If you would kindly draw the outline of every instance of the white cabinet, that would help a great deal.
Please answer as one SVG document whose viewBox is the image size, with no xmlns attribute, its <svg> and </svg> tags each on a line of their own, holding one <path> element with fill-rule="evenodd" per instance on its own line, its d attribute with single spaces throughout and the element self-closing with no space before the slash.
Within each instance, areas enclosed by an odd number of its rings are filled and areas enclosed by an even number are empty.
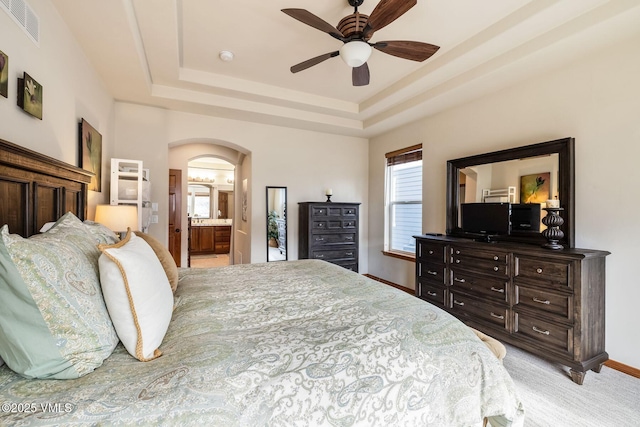
<svg viewBox="0 0 640 427">
<path fill-rule="evenodd" d="M 138 229 L 147 233 L 150 220 L 151 213 L 149 171 L 143 168 L 143 162 L 138 160 L 134 160 L 111 158 L 111 177 L 110 200 L 110 205 L 136 205 L 138 210 Z"/>
</svg>

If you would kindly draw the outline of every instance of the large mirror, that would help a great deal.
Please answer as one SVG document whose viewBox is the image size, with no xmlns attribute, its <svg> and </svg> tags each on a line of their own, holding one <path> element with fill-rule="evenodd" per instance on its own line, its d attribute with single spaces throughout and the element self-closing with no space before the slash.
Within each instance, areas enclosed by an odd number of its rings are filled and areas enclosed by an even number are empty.
<svg viewBox="0 0 640 427">
<path fill-rule="evenodd" d="M 267 226 L 267 262 L 288 260 L 287 253 L 287 188 L 284 187 L 266 186 Z"/>
<path fill-rule="evenodd" d="M 446 221 L 447 235 L 464 236 L 461 221 L 462 204 L 469 203 L 505 202 L 524 204 L 529 203 L 528 178 L 545 185 L 545 193 L 551 199 L 558 199 L 563 210 L 561 213 L 564 223 L 561 227 L 565 237 L 559 242 L 566 247 L 574 247 L 574 138 L 565 138 L 557 140 L 451 160 L 447 162 L 447 182 Z M 546 242 L 540 232 L 514 231 L 509 235 L 497 236 L 495 240 L 502 240 L 542 244 Z M 547 213 L 542 209 L 542 217 Z"/>
</svg>

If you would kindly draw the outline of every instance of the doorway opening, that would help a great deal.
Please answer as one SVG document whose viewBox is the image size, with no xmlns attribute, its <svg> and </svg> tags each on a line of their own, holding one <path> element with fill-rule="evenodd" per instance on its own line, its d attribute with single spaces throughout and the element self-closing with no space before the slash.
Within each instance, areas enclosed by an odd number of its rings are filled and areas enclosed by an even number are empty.
<svg viewBox="0 0 640 427">
<path fill-rule="evenodd" d="M 208 268 L 230 265 L 231 240 L 233 235 L 235 165 L 217 157 L 200 157 L 188 162 L 187 209 L 189 237 L 188 253 L 189 267 L 194 268 Z"/>
</svg>

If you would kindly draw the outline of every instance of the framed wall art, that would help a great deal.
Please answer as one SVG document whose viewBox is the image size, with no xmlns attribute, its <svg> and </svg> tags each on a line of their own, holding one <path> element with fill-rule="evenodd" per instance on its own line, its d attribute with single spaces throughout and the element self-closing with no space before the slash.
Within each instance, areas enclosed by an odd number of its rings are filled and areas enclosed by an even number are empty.
<svg viewBox="0 0 640 427">
<path fill-rule="evenodd" d="M 28 74 L 25 71 L 22 79 L 18 77 L 18 106 L 31 115 L 41 120 L 43 115 L 43 86 L 40 84 Z"/>
<path fill-rule="evenodd" d="M 100 133 L 89 124 L 86 120 L 82 119 L 79 125 L 80 152 L 80 167 L 86 170 L 94 173 L 88 188 L 91 191 L 101 192 L 101 177 L 102 155 L 102 137 Z"/>
<path fill-rule="evenodd" d="M 0 51 L 0 95 L 6 98 L 8 97 L 8 86 L 9 64 L 9 59 L 7 55 Z"/>
<path fill-rule="evenodd" d="M 550 172 L 546 172 L 542 173 L 520 176 L 520 203 L 545 203 L 550 197 Z"/>
</svg>

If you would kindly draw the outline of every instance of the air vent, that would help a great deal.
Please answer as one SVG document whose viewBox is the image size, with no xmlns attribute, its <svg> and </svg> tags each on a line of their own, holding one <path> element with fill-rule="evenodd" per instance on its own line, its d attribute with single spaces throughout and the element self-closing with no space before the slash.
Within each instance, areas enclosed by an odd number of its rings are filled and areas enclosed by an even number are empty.
<svg viewBox="0 0 640 427">
<path fill-rule="evenodd" d="M 39 47 L 39 19 L 30 6 L 23 0 L 0 0 L 0 8 L 4 10 L 22 29 L 35 44 Z"/>
</svg>

